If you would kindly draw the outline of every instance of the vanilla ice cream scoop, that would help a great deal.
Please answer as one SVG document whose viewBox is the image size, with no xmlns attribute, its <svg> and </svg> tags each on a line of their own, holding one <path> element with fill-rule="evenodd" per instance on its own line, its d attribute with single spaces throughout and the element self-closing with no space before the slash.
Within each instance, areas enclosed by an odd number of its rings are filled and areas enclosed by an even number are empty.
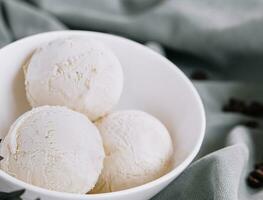
<svg viewBox="0 0 263 200">
<path fill-rule="evenodd" d="M 106 156 L 104 160 L 104 166 L 98 182 L 92 192 L 93 193 L 100 193 L 117 191 L 141 185 L 154 180 L 160 177 L 170 170 L 171 165 L 173 150 L 172 142 L 169 133 L 163 124 L 158 120 L 152 116 L 142 111 L 117 111 L 97 121 L 96 124 L 102 136 Z"/>
<path fill-rule="evenodd" d="M 1 162 L 1 169 L 13 176 L 25 182 L 48 189 L 62 192 L 77 193 L 84 194 L 93 188 L 97 181 L 103 167 L 104 151 L 101 137 L 98 130 L 94 124 L 90 122 L 88 118 L 84 115 L 63 107 L 49 106 L 44 106 L 32 110 L 24 114 L 19 118 L 15 122 L 10 129 L 2 144 L 1 150 L 1 154 L 4 158 Z"/>
<path fill-rule="evenodd" d="M 95 120 L 109 112 L 115 104 L 117 104 L 121 94 L 123 86 L 123 74 L 121 65 L 116 56 L 108 48 L 98 41 L 82 36 L 71 36 L 73 37 L 58 39 L 50 42 L 37 49 L 33 54 L 31 58 L 24 67 L 25 75 L 25 81 L 27 97 L 32 107 L 47 105 L 55 105 L 66 106 L 72 109 L 86 114 L 91 120 Z"/>
</svg>

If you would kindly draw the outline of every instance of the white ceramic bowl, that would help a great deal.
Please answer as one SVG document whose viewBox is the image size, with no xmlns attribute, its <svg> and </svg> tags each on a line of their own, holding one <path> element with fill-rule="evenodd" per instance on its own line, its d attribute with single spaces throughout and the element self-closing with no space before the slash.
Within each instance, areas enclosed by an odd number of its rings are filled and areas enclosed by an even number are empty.
<svg viewBox="0 0 263 200">
<path fill-rule="evenodd" d="M 43 200 L 107 200 L 111 199 L 116 200 L 145 200 L 151 198 L 165 187 L 179 175 L 190 163 L 199 151 L 204 136 L 205 128 L 205 118 L 204 109 L 200 97 L 190 81 L 186 77 L 179 69 L 165 58 L 144 46 L 130 40 L 107 34 L 82 31 L 60 31 L 40 34 L 28 37 L 15 42 L 5 47 L 0 50 L 0 100 L 1 104 L 0 115 L 0 137 L 4 137 L 10 126 L 18 116 L 30 109 L 26 99 L 24 85 L 24 77 L 21 67 L 26 60 L 38 46 L 53 39 L 73 35 L 85 35 L 102 41 L 112 49 L 119 59 L 123 67 L 124 73 L 124 90 L 119 105 L 116 109 L 141 109 L 155 116 L 165 124 L 169 131 L 172 137 L 174 146 L 174 164 L 173 168 L 169 173 L 154 181 L 137 187 L 117 192 L 101 194 L 87 195 L 81 195 L 64 193 L 51 191 L 22 182 L 0 170 L 0 191 L 10 191 L 18 189 L 25 188 L 26 192 L 23 197 L 27 200 L 32 200 L 39 196 Z"/>
</svg>

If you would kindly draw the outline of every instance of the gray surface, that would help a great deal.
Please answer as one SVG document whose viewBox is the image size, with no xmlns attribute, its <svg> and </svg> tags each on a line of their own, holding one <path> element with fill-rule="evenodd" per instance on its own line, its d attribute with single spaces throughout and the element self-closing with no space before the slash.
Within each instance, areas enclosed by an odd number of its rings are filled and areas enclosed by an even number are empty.
<svg viewBox="0 0 263 200">
<path fill-rule="evenodd" d="M 235 113 L 223 113 L 221 109 L 223 104 L 231 97 L 238 97 L 249 101 L 256 100 L 263 101 L 262 73 L 263 57 L 263 0 L 205 0 L 201 1 L 191 0 L 97 0 L 29 0 L 25 1 L 5 0 L 0 0 L 0 45 L 2 46 L 14 40 L 39 32 L 71 28 L 78 29 L 102 31 L 121 35 L 150 45 L 162 53 L 161 44 L 164 48 L 167 56 L 184 71 L 188 74 L 193 70 L 201 68 L 207 71 L 212 80 L 208 81 L 194 82 L 205 104 L 207 116 L 207 129 L 204 143 L 196 161 L 174 182 L 153 199 L 158 200 L 166 200 L 171 199 L 184 200 L 188 199 L 201 200 L 256 200 L 263 199 L 263 191 L 249 189 L 245 183 L 245 177 L 255 161 L 263 160 L 262 155 L 263 133 L 261 129 L 255 130 L 248 129 L 237 125 L 250 118 Z M 261 119 L 256 119 L 261 123 L 263 124 Z"/>
</svg>

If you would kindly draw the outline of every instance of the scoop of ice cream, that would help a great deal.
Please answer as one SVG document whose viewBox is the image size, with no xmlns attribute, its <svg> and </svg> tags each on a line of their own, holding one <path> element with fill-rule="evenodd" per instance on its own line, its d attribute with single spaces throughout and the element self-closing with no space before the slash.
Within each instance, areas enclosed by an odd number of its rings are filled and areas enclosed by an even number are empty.
<svg viewBox="0 0 263 200">
<path fill-rule="evenodd" d="M 75 37 L 59 39 L 52 41 L 36 50 L 33 54 L 31 58 L 24 67 L 26 91 L 29 102 L 33 107 L 45 105 L 53 105 L 66 106 L 74 110 L 85 113 L 92 121 L 104 115 L 111 110 L 114 105 L 117 104 L 121 94 L 123 85 L 123 75 L 122 68 L 118 60 L 111 50 L 96 40 L 85 37 Z"/>
<path fill-rule="evenodd" d="M 104 160 L 104 166 L 98 182 L 92 192 L 93 193 L 99 193 L 117 191 L 141 185 L 154 180 L 162 176 L 170 169 L 173 151 L 172 141 L 167 130 L 161 122 L 152 116 L 141 111 L 119 111 L 108 115 L 96 122 L 96 124 L 102 136 L 106 156 Z"/>
<path fill-rule="evenodd" d="M 78 193 L 84 194 L 93 188 L 96 183 L 103 166 L 104 151 L 101 137 L 98 130 L 94 124 L 90 122 L 88 118 L 84 115 L 63 107 L 49 106 L 44 106 L 32 110 L 26 113 L 16 120 L 3 142 L 1 149 L 1 155 L 5 158 L 1 162 L 1 167 L 4 171 L 17 178 L 25 182 L 44 188 L 63 192 Z"/>
</svg>

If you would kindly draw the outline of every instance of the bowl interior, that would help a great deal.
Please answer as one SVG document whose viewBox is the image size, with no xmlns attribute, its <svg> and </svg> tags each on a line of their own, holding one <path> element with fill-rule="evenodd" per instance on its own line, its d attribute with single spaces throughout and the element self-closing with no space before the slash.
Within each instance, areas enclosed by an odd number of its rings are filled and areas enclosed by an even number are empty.
<svg viewBox="0 0 263 200">
<path fill-rule="evenodd" d="M 18 116 L 31 108 L 26 99 L 24 85 L 24 76 L 21 67 L 26 60 L 39 45 L 59 37 L 66 37 L 72 35 L 86 35 L 97 39 L 103 42 L 112 49 L 119 59 L 123 67 L 124 73 L 124 90 L 120 101 L 118 105 L 115 109 L 140 109 L 149 113 L 155 116 L 165 124 L 169 131 L 173 140 L 174 148 L 174 168 L 187 159 L 189 159 L 189 155 L 198 151 L 203 138 L 205 121 L 203 107 L 199 97 L 189 80 L 185 77 L 179 69 L 166 59 L 143 46 L 129 40 L 111 35 L 88 32 L 75 31 L 77 32 L 57 32 L 42 34 L 27 38 L 14 43 L 0 50 L 0 58 L 1 62 L 0 73 L 0 100 L 1 104 L 0 117 L 0 137 L 3 138 L 7 133 L 10 126 Z"/>
</svg>

